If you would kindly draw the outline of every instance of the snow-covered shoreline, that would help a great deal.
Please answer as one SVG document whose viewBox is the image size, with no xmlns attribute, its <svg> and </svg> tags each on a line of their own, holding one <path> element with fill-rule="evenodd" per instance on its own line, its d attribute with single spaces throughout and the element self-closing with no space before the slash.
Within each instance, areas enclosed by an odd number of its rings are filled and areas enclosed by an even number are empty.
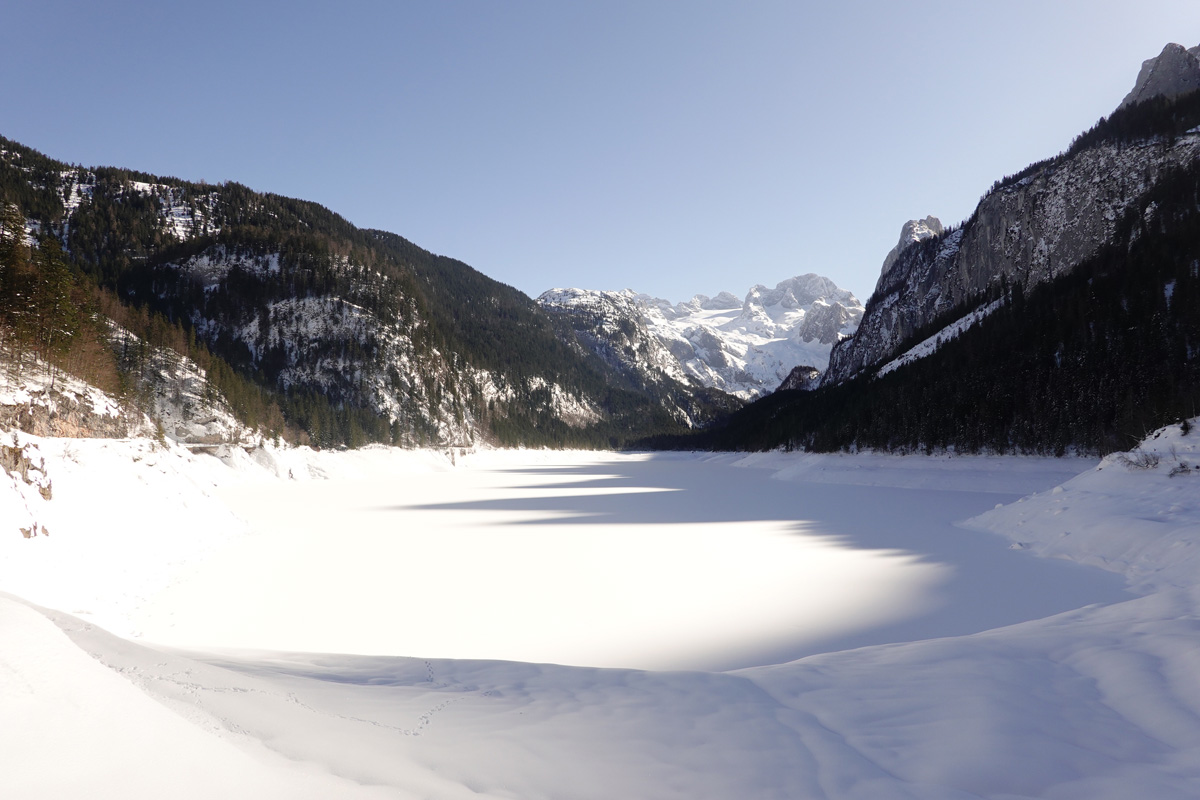
<svg viewBox="0 0 1200 800">
<path fill-rule="evenodd" d="M 844 650 L 736 672 L 664 672 L 413 657 L 171 651 L 107 633 L 138 634 L 127 624 L 140 597 L 169 588 L 149 565 L 186 566 L 249 538 L 245 522 L 229 511 L 228 492 L 387 480 L 424 488 L 428 477 L 520 470 L 536 491 L 504 491 L 463 513 L 503 514 L 555 508 L 595 528 L 606 514 L 633 520 L 667 495 L 637 492 L 605 460 L 632 457 L 544 451 L 394 451 L 383 447 L 333 454 L 265 447 L 227 450 L 225 460 L 146 440 L 65 440 L 18 436 L 44 463 L 56 495 L 48 501 L 4 489 L 4 523 L 21 516 L 15 496 L 41 515 L 49 537 L 10 537 L 0 548 L 0 595 L 0 719 L 0 744 L 18 766 L 0 775 L 5 796 L 238 797 L 921 797 L 1195 797 L 1200 791 L 1200 596 L 1191 559 L 1200 539 L 1200 475 L 1171 470 L 1195 457 L 1197 439 L 1172 426 L 1142 447 L 1159 458 L 1155 468 L 1132 469 L 1118 459 L 1062 461 L 994 457 L 783 454 L 659 456 L 661 466 L 740 466 L 748 477 L 832 494 L 849 486 L 932 499 L 960 495 L 1023 498 L 964 521 L 963 538 L 999 534 L 1012 542 L 1014 559 L 1040 555 L 1100 566 L 1123 577 L 1139 596 L 964 635 Z M 86 570 L 119 569 L 128 598 L 97 597 Z M 74 534 L 80 520 L 108 520 L 117 515 L 121 545 L 98 537 Z M 554 486 L 577 485 L 593 498 L 562 505 Z M 36 547 L 42 566 L 15 570 Z M 55 508 L 67 497 L 88 499 L 85 507 Z M 71 766 L 54 770 L 45 753 L 54 752 Z"/>
</svg>

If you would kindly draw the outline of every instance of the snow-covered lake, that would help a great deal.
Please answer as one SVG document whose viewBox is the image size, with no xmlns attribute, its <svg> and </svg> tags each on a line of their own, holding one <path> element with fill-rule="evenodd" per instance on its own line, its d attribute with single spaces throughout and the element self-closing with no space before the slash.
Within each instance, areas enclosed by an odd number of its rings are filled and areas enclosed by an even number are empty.
<svg viewBox="0 0 1200 800">
<path fill-rule="evenodd" d="M 769 798 L 1056 798 L 1189 800 L 1200 795 L 1200 503 L 1193 469 L 1200 443 L 1173 427 L 1146 441 L 1163 462 L 1154 468 L 1067 460 L 786 454 L 695 456 L 487 452 L 466 455 L 377 449 L 340 453 L 233 449 L 224 462 L 143 441 L 31 439 L 31 456 L 54 482 L 52 501 L 18 479 L 0 497 L 0 515 L 10 531 L 36 517 L 46 535 L 0 537 L 0 796 L 52 800 L 62 797 L 321 800 L 566 798 L 667 800 Z"/>
<path fill-rule="evenodd" d="M 734 466 L 729 458 L 596 454 L 484 453 L 454 468 L 304 482 L 271 481 L 233 484 L 219 495 L 251 525 L 251 532 L 188 569 L 170 589 L 149 599 L 136 620 L 144 640 L 176 646 L 523 661 L 606 667 L 721 670 L 786 662 L 802 656 L 864 645 L 965 634 L 1128 597 L 1118 576 L 1009 549 L 1007 539 L 954 527 L 954 523 L 1053 484 L 1082 466 L 1035 460 L 1000 492 L 987 492 L 986 459 L 963 459 L 954 485 L 863 485 L 772 480 L 766 470 Z M 905 470 L 928 472 L 929 460 L 897 461 L 872 481 L 906 484 Z"/>
</svg>

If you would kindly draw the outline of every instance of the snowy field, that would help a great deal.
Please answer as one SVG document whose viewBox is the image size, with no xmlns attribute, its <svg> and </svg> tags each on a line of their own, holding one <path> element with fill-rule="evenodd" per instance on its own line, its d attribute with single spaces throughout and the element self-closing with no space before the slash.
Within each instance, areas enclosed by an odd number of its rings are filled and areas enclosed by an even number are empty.
<svg viewBox="0 0 1200 800">
<path fill-rule="evenodd" d="M 0 514 L 10 534 L 0 540 L 0 797 L 690 798 L 1194 798 L 1200 793 L 1200 476 L 1180 469 L 1198 449 L 1176 426 L 1145 445 L 1160 463 L 974 457 L 628 455 L 532 452 L 236 451 L 224 460 L 142 442 L 19 438 L 54 487 L 51 501 L 18 479 L 0 493 Z M 20 537 L 32 518 L 50 534 Z"/>
</svg>

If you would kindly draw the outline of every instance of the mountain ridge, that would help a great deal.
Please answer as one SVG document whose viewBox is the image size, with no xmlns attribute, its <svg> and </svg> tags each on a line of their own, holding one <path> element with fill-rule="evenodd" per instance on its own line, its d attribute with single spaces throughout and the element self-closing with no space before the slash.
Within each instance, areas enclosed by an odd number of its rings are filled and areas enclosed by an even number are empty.
<svg viewBox="0 0 1200 800">
<path fill-rule="evenodd" d="M 537 298 L 542 307 L 572 319 L 574 325 L 608 361 L 631 371 L 658 371 L 678 381 L 724 391 L 747 401 L 773 391 L 797 363 L 808 363 L 824 370 L 833 344 L 854 331 L 864 308 L 854 295 L 823 276 L 809 273 L 782 280 L 773 289 L 759 283 L 749 288 L 743 300 L 724 290 L 713 298 L 699 294 L 680 304 L 628 290 L 617 292 L 576 289 L 553 289 Z"/>
<path fill-rule="evenodd" d="M 984 195 L 970 219 L 899 253 L 889 269 L 882 274 L 854 337 L 835 348 L 823 384 L 839 383 L 880 366 L 900 354 L 900 346 L 943 316 L 949 322 L 991 301 L 1002 286 L 1020 284 L 1025 290 L 1060 277 L 1096 254 L 1103 244 L 1112 240 L 1121 219 L 1166 173 L 1189 166 L 1200 154 L 1200 100 L 1195 92 L 1172 99 L 1159 95 L 1130 106 L 1123 106 L 1076 139 L 1068 150 L 998 182 Z"/>
<path fill-rule="evenodd" d="M 657 387 L 631 385 L 572 338 L 530 298 L 452 258 L 434 255 L 396 234 L 358 228 L 319 204 L 251 190 L 239 183 L 203 184 L 113 168 L 87 168 L 65 164 L 10 140 L 0 138 L 0 198 L 20 210 L 34 241 L 58 240 L 75 270 L 199 340 L 277 403 L 291 428 L 302 430 L 311 442 L 330 445 L 378 441 L 407 445 L 530 444 L 616 446 L 632 431 L 700 426 L 731 407 L 728 399 L 679 385 L 657 394 Z"/>
</svg>

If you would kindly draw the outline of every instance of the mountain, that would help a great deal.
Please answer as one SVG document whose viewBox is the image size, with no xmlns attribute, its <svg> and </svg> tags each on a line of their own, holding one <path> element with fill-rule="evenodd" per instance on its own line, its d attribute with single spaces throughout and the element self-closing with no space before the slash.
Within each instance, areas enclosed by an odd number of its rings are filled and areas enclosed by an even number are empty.
<svg viewBox="0 0 1200 800">
<path fill-rule="evenodd" d="M 910 220 L 903 225 L 898 243 L 887 255 L 884 260 L 881 273 L 886 275 L 898 259 L 902 251 L 906 249 L 912 244 L 932 238 L 942 236 L 945 232 L 944 227 L 939 219 L 933 216 L 928 216 L 922 220 Z"/>
<path fill-rule="evenodd" d="M 1200 155 L 1200 138 L 1186 121 L 1196 117 L 1194 93 L 1175 100 L 1158 93 L 1133 106 L 1123 104 L 1113 115 L 1079 137 L 1066 152 L 997 182 L 983 197 L 972 216 L 959 227 L 924 236 L 917 244 L 889 255 L 855 336 L 835 349 L 823 381 L 828 386 L 881 366 L 939 329 L 991 302 L 1004 287 L 1019 286 L 1025 291 L 1069 273 L 1114 240 L 1127 213 L 1143 205 L 1152 188 L 1177 171 L 1189 168 Z M 1153 76 L 1159 72 L 1145 66 L 1135 93 L 1146 94 L 1161 85 Z M 1160 60 L 1178 52 L 1195 61 L 1192 55 L 1177 45 L 1167 48 Z"/>
<path fill-rule="evenodd" d="M 1189 49 L 1172 43 L 1165 46 L 1159 56 L 1143 62 L 1134 87 L 1121 103 L 1119 108 L 1161 96 L 1170 100 L 1200 88 L 1200 46 Z"/>
<path fill-rule="evenodd" d="M 771 289 L 761 284 L 751 287 L 742 300 L 726 291 L 711 298 L 701 294 L 678 304 L 632 291 L 612 292 L 574 289 L 555 289 L 542 294 L 537 300 L 544 309 L 568 320 L 577 337 L 614 368 L 630 375 L 661 375 L 681 383 L 717 389 L 747 400 L 772 392 L 797 364 L 810 364 L 824 370 L 834 343 L 854 332 L 864 308 L 851 293 L 836 286 L 831 280 L 811 273 L 784 280 Z"/>
<path fill-rule="evenodd" d="M 1068 451 L 1105 452 L 1127 448 L 1130 438 L 1192 414 L 1200 404 L 1200 170 L 1200 90 L 1175 94 L 1176 81 L 1161 82 L 1154 76 L 1189 53 L 1175 45 L 1138 79 L 1139 101 L 1123 105 L 1077 138 L 1065 152 L 995 182 L 968 220 L 937 232 L 929 220 L 907 224 L 899 247 L 888 258 L 855 335 L 835 345 L 818 391 L 778 392 L 739 411 L 722 430 L 688 444 L 727 448 L 801 447 L 820 450 L 869 447 L 896 450 L 943 448 L 1060 454 Z"/>
<path fill-rule="evenodd" d="M 504 444 L 616 446 L 630 433 L 686 429 L 702 424 L 736 405 L 730 398 L 685 386 L 631 383 L 527 296 L 453 259 L 433 254 L 394 234 L 358 228 L 315 203 L 256 192 L 236 183 L 209 185 L 112 168 L 85 168 L 58 162 L 17 143 L 0 138 L 0 203 L 21 221 L 31 243 L 13 243 L 12 257 L 28 265 L 56 247 L 79 279 L 112 293 L 120 304 L 173 331 L 181 350 L 203 347 L 229 388 L 240 381 L 234 405 L 279 433 L 324 446 L 380 441 L 404 445 L 467 445 L 482 441 Z"/>
</svg>

